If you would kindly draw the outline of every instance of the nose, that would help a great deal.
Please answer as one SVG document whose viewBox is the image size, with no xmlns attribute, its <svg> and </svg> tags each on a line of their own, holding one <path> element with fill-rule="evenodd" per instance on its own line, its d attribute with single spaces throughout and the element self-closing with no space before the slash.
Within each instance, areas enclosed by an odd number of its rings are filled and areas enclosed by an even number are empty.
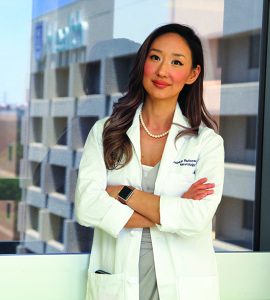
<svg viewBox="0 0 270 300">
<path fill-rule="evenodd" d="M 161 77 L 166 77 L 168 74 L 168 62 L 167 64 L 165 60 L 161 62 L 160 63 L 157 69 L 157 75 Z"/>
</svg>

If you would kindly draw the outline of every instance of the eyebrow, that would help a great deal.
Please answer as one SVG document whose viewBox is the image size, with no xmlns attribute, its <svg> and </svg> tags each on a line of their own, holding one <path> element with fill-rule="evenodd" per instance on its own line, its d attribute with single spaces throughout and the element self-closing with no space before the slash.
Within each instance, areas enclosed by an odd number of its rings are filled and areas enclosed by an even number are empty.
<svg viewBox="0 0 270 300">
<path fill-rule="evenodd" d="M 182 54 L 178 53 L 172 53 L 172 55 L 180 57 L 186 57 Z M 158 49 L 154 48 L 152 48 L 148 51 L 155 51 L 161 53 L 162 53 L 162 51 Z"/>
</svg>

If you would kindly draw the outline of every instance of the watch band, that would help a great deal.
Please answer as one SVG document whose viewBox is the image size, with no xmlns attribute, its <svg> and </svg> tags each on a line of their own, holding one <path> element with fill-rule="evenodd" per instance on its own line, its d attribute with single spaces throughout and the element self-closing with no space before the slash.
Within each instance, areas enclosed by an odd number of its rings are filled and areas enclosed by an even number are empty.
<svg viewBox="0 0 270 300">
<path fill-rule="evenodd" d="M 127 202 L 134 192 L 135 188 L 134 188 L 130 186 L 124 186 L 120 191 L 117 198 L 121 203 L 126 205 L 127 203 Z"/>
</svg>

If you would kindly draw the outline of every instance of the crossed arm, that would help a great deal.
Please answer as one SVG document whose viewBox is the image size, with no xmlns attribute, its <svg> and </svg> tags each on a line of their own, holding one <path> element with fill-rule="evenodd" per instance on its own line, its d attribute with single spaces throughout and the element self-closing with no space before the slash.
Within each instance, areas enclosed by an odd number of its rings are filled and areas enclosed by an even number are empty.
<svg viewBox="0 0 270 300">
<path fill-rule="evenodd" d="M 135 228 L 152 227 L 156 224 L 160 224 L 160 197 L 151 193 L 146 192 L 135 189 L 132 195 L 127 202 L 127 205 L 132 208 L 134 212 L 131 217 L 125 225 L 126 228 Z M 208 178 L 202 178 L 195 182 L 190 187 L 181 197 L 191 200 L 200 200 L 209 195 L 214 193 L 213 189 L 215 185 L 212 183 L 206 183 Z M 121 184 L 116 186 L 107 186 L 106 192 L 117 200 L 117 196 L 123 186 Z"/>
</svg>

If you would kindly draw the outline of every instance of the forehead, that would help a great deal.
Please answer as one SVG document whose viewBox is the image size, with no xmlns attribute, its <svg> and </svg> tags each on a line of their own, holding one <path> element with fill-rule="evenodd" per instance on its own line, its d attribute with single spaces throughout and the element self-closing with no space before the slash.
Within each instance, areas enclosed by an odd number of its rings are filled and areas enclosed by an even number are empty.
<svg viewBox="0 0 270 300">
<path fill-rule="evenodd" d="M 186 56 L 190 56 L 191 58 L 191 51 L 185 39 L 178 34 L 176 33 L 166 33 L 156 38 L 152 43 L 150 47 L 150 50 L 154 48 L 167 53 L 169 54 L 176 53 L 182 54 Z"/>
</svg>

